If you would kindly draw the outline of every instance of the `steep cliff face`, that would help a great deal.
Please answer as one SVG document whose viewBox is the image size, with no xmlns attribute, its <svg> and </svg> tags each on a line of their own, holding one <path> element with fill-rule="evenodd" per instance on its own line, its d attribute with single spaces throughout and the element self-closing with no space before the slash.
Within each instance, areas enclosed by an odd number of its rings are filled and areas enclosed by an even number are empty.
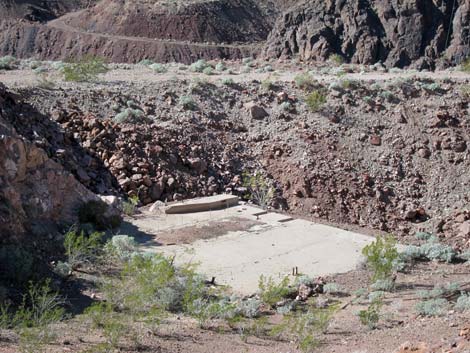
<svg viewBox="0 0 470 353">
<path fill-rule="evenodd" d="M 337 54 L 354 63 L 369 64 L 379 61 L 385 62 L 389 66 L 403 66 L 432 67 L 442 55 L 453 61 L 461 60 L 469 46 L 469 18 L 470 0 L 408 0 L 404 1 L 390 0 L 311 0 L 290 8 L 277 22 L 268 39 L 264 53 L 270 57 L 285 57 L 297 55 L 304 60 L 324 60 L 333 54 Z"/>
<path fill-rule="evenodd" d="M 27 233 L 31 234 L 44 235 L 56 228 L 57 225 L 74 223 L 76 220 L 78 207 L 84 202 L 97 199 L 95 195 L 78 182 L 73 175 L 65 171 L 62 166 L 50 159 L 45 151 L 18 134 L 16 130 L 10 122 L 13 119 L 22 119 L 22 117 L 11 115 L 16 105 L 15 97 L 8 93 L 0 83 L 0 239 L 0 243 L 13 240 Z"/>
</svg>

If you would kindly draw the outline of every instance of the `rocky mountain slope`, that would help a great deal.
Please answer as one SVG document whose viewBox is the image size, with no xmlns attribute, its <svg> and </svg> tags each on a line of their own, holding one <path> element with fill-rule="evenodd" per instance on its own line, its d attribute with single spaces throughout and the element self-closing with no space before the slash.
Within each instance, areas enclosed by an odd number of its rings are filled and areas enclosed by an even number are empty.
<svg viewBox="0 0 470 353">
<path fill-rule="evenodd" d="M 355 0 L 351 1 L 335 0 L 309 0 L 290 9 L 278 19 L 268 39 L 265 51 L 267 57 L 287 57 L 297 55 L 303 60 L 326 60 L 331 55 L 336 54 L 353 63 L 370 64 L 380 61 L 385 62 L 387 66 L 413 66 L 431 69 L 443 54 L 448 61 L 460 61 L 464 55 L 468 55 L 470 39 L 470 0 L 444 0 L 436 2 L 429 0 L 411 0 L 403 2 L 384 0 Z"/>
<path fill-rule="evenodd" d="M 63 15 L 68 12 L 76 10 L 88 5 L 93 4 L 95 0 L 61 0 L 53 1 L 31 0 L 0 0 L 0 20 L 11 19 L 22 19 L 35 22 L 45 22 Z"/>
</svg>

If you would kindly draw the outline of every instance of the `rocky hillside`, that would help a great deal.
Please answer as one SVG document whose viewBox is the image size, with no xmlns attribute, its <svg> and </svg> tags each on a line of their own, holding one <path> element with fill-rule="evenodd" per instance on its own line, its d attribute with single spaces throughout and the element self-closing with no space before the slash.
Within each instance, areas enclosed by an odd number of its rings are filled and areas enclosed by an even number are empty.
<svg viewBox="0 0 470 353">
<path fill-rule="evenodd" d="M 66 18 L 65 22 L 69 25 L 89 32 L 108 33 L 131 37 L 141 37 L 196 42 L 231 43 L 236 42 L 257 42 L 265 40 L 271 28 L 266 20 L 265 15 L 253 0 L 234 0 L 171 2 L 151 1 L 153 2 L 104 0 L 74 17 Z"/>
<path fill-rule="evenodd" d="M 380 61 L 385 62 L 387 66 L 412 66 L 432 69 L 443 54 L 446 61 L 459 62 L 464 55 L 468 55 L 470 38 L 470 0 L 443 0 L 438 2 L 427 0 L 392 1 L 386 0 L 354 0 L 350 1 L 336 0 L 310 0 L 291 8 L 279 18 L 267 42 L 265 53 L 267 57 L 287 57 L 298 56 L 303 60 L 324 60 L 337 53 L 345 60 L 353 63 L 370 64 Z"/>
<path fill-rule="evenodd" d="M 94 3 L 95 0 L 61 0 L 53 1 L 31 0 L 24 0 L 20 1 L 16 0 L 0 0 L 0 20 L 11 19 L 23 19 L 35 22 L 45 22 L 63 15 L 68 12 L 75 10 Z"/>
</svg>

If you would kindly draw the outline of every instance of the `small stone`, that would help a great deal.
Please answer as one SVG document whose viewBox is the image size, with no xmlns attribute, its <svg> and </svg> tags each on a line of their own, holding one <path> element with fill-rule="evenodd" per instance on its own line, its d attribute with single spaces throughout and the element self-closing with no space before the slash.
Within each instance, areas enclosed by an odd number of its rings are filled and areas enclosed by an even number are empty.
<svg viewBox="0 0 470 353">
<path fill-rule="evenodd" d="M 380 146 L 382 142 L 381 139 L 381 137 L 377 135 L 372 135 L 369 140 L 371 144 L 376 146 Z"/>
</svg>

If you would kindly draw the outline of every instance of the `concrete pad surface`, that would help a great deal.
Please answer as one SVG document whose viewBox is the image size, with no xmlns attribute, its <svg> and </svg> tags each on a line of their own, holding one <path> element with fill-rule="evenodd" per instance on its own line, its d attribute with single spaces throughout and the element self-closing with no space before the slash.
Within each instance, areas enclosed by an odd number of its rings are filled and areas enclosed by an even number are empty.
<svg viewBox="0 0 470 353">
<path fill-rule="evenodd" d="M 251 218 L 260 222 L 246 230 L 231 232 L 213 239 L 197 240 L 191 244 L 158 246 L 151 242 L 142 242 L 143 251 L 162 252 L 169 256 L 175 256 L 175 264 L 199 263 L 198 271 L 205 274 L 209 279 L 214 275 L 217 283 L 228 285 L 241 294 L 251 294 L 257 291 L 260 275 L 270 276 L 277 280 L 291 274 L 294 267 L 298 268 L 299 273 L 314 276 L 348 272 L 356 267 L 361 257 L 361 251 L 364 246 L 373 241 L 372 237 L 298 219 L 291 220 L 288 216 L 269 212 L 265 214 L 257 207 L 240 205 L 222 210 L 176 215 L 157 215 L 145 214 L 131 221 L 134 228 L 154 235 L 157 240 L 159 231 L 177 229 L 183 226 L 202 224 L 225 219 L 232 219 L 236 217 Z"/>
</svg>

